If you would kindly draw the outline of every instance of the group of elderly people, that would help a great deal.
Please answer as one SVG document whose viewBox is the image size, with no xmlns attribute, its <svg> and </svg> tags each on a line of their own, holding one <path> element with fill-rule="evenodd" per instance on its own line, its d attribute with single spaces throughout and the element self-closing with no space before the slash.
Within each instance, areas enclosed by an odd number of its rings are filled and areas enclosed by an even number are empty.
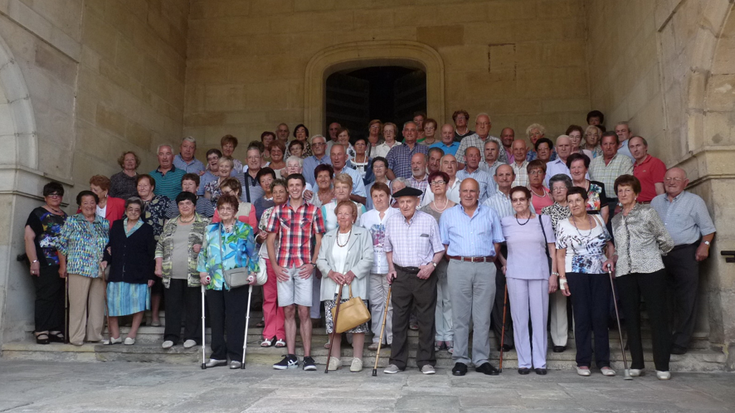
<svg viewBox="0 0 735 413">
<path fill-rule="evenodd" d="M 666 167 L 647 153 L 647 142 L 624 123 L 605 133 L 600 112 L 591 112 L 586 129 L 573 125 L 553 143 L 539 123 L 525 130 L 533 151 L 507 127 L 498 138 L 488 135 L 492 124 L 487 113 L 476 116 L 476 133 L 467 128 L 468 112 L 456 111 L 451 124 L 441 126 L 421 113 L 403 126 L 403 142 L 396 140 L 397 125 L 376 120 L 369 123 L 366 137 L 350 138 L 350 131 L 334 123 L 329 126 L 329 140 L 299 124 L 290 143 L 285 123 L 249 145 L 245 164 L 232 157 L 238 140 L 229 134 L 222 139 L 222 149 L 209 149 L 206 164 L 195 159 L 196 140 L 184 138 L 178 156 L 168 144 L 158 148 L 159 167 L 148 175 L 136 172 L 141 160 L 131 151 L 118 159 L 122 171 L 109 178 L 97 175 L 90 180 L 90 189 L 77 194 L 78 213 L 69 216 L 60 208 L 65 188 L 54 181 L 43 188 L 45 204 L 30 212 L 25 233 L 26 250 L 36 291 L 36 342 L 134 344 L 146 310 L 151 310 L 151 325 L 157 326 L 161 297 L 165 297 L 166 317 L 162 347 L 168 349 L 182 342 L 185 349 L 201 343 L 202 289 L 206 289 L 212 353 L 206 366 L 241 367 L 248 289 L 228 285 L 227 271 L 237 268 L 268 274 L 263 289 L 263 347 L 286 347 L 287 355 L 273 368 L 286 370 L 300 365 L 295 353 L 298 314 L 304 351 L 303 370 L 316 370 L 311 353 L 311 324 L 324 318 L 327 332 L 334 335 L 328 371 L 342 367 L 340 335 L 336 333 L 332 309 L 355 295 L 369 306 L 372 319 L 345 332 L 353 348 L 350 371 L 361 371 L 366 332 L 372 332 L 371 351 L 380 345 L 392 348 L 388 374 L 405 370 L 408 357 L 407 329 L 420 331 L 416 360 L 423 374 L 433 374 L 437 351 L 448 350 L 456 363 L 451 373 L 462 377 L 471 362 L 479 373 L 494 375 L 500 371 L 490 364 L 490 330 L 494 329 L 501 352 L 516 348 L 519 374 L 547 374 L 547 322 L 554 352 L 566 350 L 568 334 L 567 297 L 571 300 L 578 375 L 590 376 L 593 359 L 603 375 L 612 377 L 608 331 L 615 289 L 623 315 L 632 361 L 630 375 L 642 375 L 641 300 L 649 316 L 657 378 L 669 379 L 669 355 L 685 353 L 694 328 L 698 263 L 706 258 L 716 230 L 701 198 L 684 190 L 688 183 L 684 170 Z M 68 338 L 64 331 L 64 279 L 68 279 Z M 131 327 L 123 341 L 119 318 L 132 315 Z M 109 340 L 103 340 L 104 317 L 108 316 Z"/>
</svg>

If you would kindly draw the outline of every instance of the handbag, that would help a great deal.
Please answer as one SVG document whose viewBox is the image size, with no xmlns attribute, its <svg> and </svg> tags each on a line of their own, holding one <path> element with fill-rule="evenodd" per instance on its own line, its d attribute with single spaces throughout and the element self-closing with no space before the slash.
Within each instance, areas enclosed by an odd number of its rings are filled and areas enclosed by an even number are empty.
<svg viewBox="0 0 735 413">
<path fill-rule="evenodd" d="M 231 288 L 237 288 L 251 284 L 251 279 L 247 266 L 225 270 L 223 265 L 224 255 L 222 248 L 222 233 L 221 226 L 220 224 L 219 231 L 220 240 L 219 245 L 221 256 L 220 264 L 222 268 L 225 283 Z"/>
<path fill-rule="evenodd" d="M 267 273 L 266 260 L 261 256 L 259 259 L 259 269 L 257 273 L 256 274 L 256 280 L 255 285 L 260 286 L 264 285 L 267 282 L 268 278 Z"/>
<path fill-rule="evenodd" d="M 551 257 L 549 253 L 548 242 L 547 236 L 546 236 L 541 217 L 540 213 L 538 216 L 541 228 L 544 238 L 545 242 L 544 244 L 544 248 L 547 258 L 549 270 L 550 274 L 552 271 L 552 261 Z"/>
<path fill-rule="evenodd" d="M 358 297 L 353 297 L 351 286 L 349 284 L 349 299 L 346 301 L 340 304 L 338 322 L 334 327 L 334 330 L 339 334 L 350 330 L 366 322 L 371 319 L 371 316 L 363 301 Z M 338 288 L 338 291 L 335 297 L 335 301 L 341 299 L 341 294 L 344 284 Z M 331 309 L 333 321 L 336 317 L 336 306 Z"/>
</svg>

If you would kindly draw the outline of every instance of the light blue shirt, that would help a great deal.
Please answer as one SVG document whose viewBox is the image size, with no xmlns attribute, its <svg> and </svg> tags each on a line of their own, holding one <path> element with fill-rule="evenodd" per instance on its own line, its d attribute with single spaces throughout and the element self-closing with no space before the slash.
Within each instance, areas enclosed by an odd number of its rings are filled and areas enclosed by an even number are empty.
<svg viewBox="0 0 735 413">
<path fill-rule="evenodd" d="M 184 170 L 187 173 L 192 173 L 199 174 L 199 172 L 204 171 L 205 167 L 203 163 L 195 158 L 194 158 L 189 162 L 184 161 L 180 154 L 177 154 L 174 158 L 173 163 L 176 168 Z"/>
<path fill-rule="evenodd" d="M 501 191 L 497 191 L 497 192 L 486 200 L 483 204 L 484 205 L 493 209 L 500 219 L 501 219 L 507 216 L 515 214 L 515 210 L 513 209 L 510 197 L 506 195 Z M 529 208 L 533 214 L 537 214 L 535 210 L 532 203 L 529 203 Z"/>
<path fill-rule="evenodd" d="M 344 173 L 348 174 L 352 178 L 353 184 L 352 194 L 355 195 L 366 197 L 366 191 L 364 183 L 361 174 L 355 170 L 346 166 L 345 166 L 340 173 Z"/>
<path fill-rule="evenodd" d="M 651 206 L 658 214 L 672 238 L 675 245 L 685 245 L 694 243 L 703 236 L 717 232 L 705 204 L 701 197 L 687 191 L 683 191 L 670 202 L 667 193 L 657 195 L 651 202 Z"/>
<path fill-rule="evenodd" d="M 331 165 L 331 159 L 326 153 L 321 159 L 317 159 L 315 155 L 309 156 L 303 160 L 303 165 L 302 172 L 307 182 L 311 184 L 313 188 L 317 188 L 316 180 L 314 174 L 315 170 L 318 165 L 323 164 Z"/>
<path fill-rule="evenodd" d="M 635 163 L 635 159 L 630 151 L 629 147 L 628 146 L 629 140 L 624 140 L 626 141 L 622 142 L 622 146 L 618 149 L 617 153 L 622 154 L 628 156 Z"/>
<path fill-rule="evenodd" d="M 562 174 L 566 175 L 571 179 L 570 171 L 565 162 L 558 158 L 552 161 L 546 163 L 546 172 L 544 182 L 545 186 L 549 189 L 549 181 L 551 177 L 558 174 Z"/>
<path fill-rule="evenodd" d="M 466 168 L 457 172 L 456 176 L 458 180 L 463 180 L 467 178 L 475 179 L 480 184 L 480 190 L 479 199 L 481 204 L 490 197 L 495 194 L 496 190 L 495 183 L 491 175 L 479 168 L 471 173 L 467 172 Z"/>
<path fill-rule="evenodd" d="M 429 149 L 433 148 L 437 148 L 441 149 L 444 153 L 444 155 L 456 155 L 457 150 L 459 149 L 460 143 L 455 141 L 453 141 L 451 145 L 448 146 L 444 144 L 444 143 L 440 141 L 433 144 L 429 146 Z"/>
<path fill-rule="evenodd" d="M 197 195 L 202 196 L 204 196 L 205 192 L 205 187 L 207 183 L 218 180 L 218 177 L 211 173 L 211 171 L 208 171 L 204 174 L 200 176 L 200 183 Z"/>
<path fill-rule="evenodd" d="M 482 204 L 478 205 L 472 217 L 468 216 L 463 206 L 458 204 L 444 212 L 441 217 L 439 227 L 441 240 L 444 245 L 448 245 L 447 254 L 452 256 L 479 257 L 496 256 L 494 243 L 501 243 L 505 241 L 498 215 L 490 208 Z"/>
</svg>

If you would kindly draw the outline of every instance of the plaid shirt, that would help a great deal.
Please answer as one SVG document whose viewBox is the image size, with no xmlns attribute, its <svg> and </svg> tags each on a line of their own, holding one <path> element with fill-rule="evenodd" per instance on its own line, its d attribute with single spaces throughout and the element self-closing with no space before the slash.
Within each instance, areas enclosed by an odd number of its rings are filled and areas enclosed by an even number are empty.
<svg viewBox="0 0 735 413">
<path fill-rule="evenodd" d="M 404 144 L 395 146 L 391 148 L 386 157 L 389 163 L 388 168 L 392 170 L 396 177 L 410 178 L 412 176 L 411 167 L 411 159 L 414 154 L 421 153 L 428 155 L 428 148 L 426 145 L 415 143 L 413 150 Z"/>
<path fill-rule="evenodd" d="M 428 185 L 428 174 L 425 174 L 422 178 L 421 180 L 416 179 L 413 175 L 409 178 L 408 179 L 409 186 L 413 188 L 418 189 L 424 192 L 426 192 Z"/>
<path fill-rule="evenodd" d="M 529 180 L 527 171 L 528 161 L 524 161 L 519 167 L 515 161 L 511 166 L 515 173 L 515 179 L 512 184 L 512 187 L 518 186 L 522 186 L 526 187 L 529 183 Z"/>
<path fill-rule="evenodd" d="M 479 149 L 483 163 L 485 162 L 484 153 L 484 146 L 488 139 L 497 142 L 499 149 L 499 153 L 498 160 L 503 163 L 507 163 L 507 155 L 501 140 L 499 138 L 489 135 L 485 140 L 481 139 L 477 133 L 472 134 L 472 135 L 464 137 L 461 142 L 459 147 L 456 152 L 456 158 L 458 163 L 465 163 L 465 152 L 468 147 L 473 146 Z"/>
<path fill-rule="evenodd" d="M 386 222 L 385 229 L 384 251 L 393 253 L 392 259 L 394 264 L 403 267 L 417 267 L 426 264 L 433 260 L 434 253 L 444 251 L 444 247 L 441 241 L 437 221 L 429 214 L 417 210 L 408 222 L 401 212 L 393 214 Z"/>
<path fill-rule="evenodd" d="M 295 210 L 291 207 L 289 200 L 286 204 L 275 206 L 268 222 L 266 230 L 270 233 L 274 232 L 279 234 L 280 244 L 277 250 L 278 266 L 292 268 L 311 263 L 312 254 L 311 247 L 311 236 L 317 234 L 323 234 L 325 230 L 325 223 L 318 207 L 304 202 L 300 207 Z"/>
<path fill-rule="evenodd" d="M 608 195 L 612 194 L 616 195 L 610 198 L 617 198 L 617 194 L 614 194 L 614 182 L 621 175 L 633 173 L 633 162 L 627 156 L 616 153 L 607 165 L 605 163 L 604 156 L 598 156 L 591 161 L 589 169 L 589 175 L 591 180 L 599 181 L 604 184 Z"/>
</svg>

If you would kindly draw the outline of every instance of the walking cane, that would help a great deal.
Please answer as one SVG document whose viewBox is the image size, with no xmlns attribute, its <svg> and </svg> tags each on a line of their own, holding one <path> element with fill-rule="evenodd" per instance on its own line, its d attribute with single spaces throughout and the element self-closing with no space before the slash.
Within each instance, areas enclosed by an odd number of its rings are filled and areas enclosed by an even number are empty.
<svg viewBox="0 0 735 413">
<path fill-rule="evenodd" d="M 70 343 L 69 334 L 69 301 L 68 297 L 69 293 L 68 294 L 69 289 L 68 282 L 68 275 L 64 277 L 65 283 L 65 292 L 64 296 L 65 300 L 64 331 L 64 343 Z"/>
<path fill-rule="evenodd" d="M 247 306 L 246 317 L 245 331 L 243 343 L 243 352 L 241 365 L 241 369 L 245 369 L 245 363 L 247 344 L 247 340 L 248 336 L 247 334 L 249 325 L 250 311 L 251 297 L 253 288 L 252 283 L 249 287 Z"/>
<path fill-rule="evenodd" d="M 505 325 L 506 319 L 507 301 L 508 295 L 507 284 L 505 285 L 504 294 L 503 313 L 502 322 L 500 348 L 499 372 L 502 372 L 503 357 L 504 349 L 504 341 Z"/>
<path fill-rule="evenodd" d="M 343 284 L 339 284 L 337 288 L 335 295 L 336 306 L 333 323 L 333 331 L 330 340 L 330 348 L 328 354 L 325 370 L 325 374 L 329 373 L 328 372 L 332 349 L 335 337 L 337 333 L 337 324 L 339 312 L 341 301 L 341 295 Z"/>
<path fill-rule="evenodd" d="M 613 282 L 613 278 L 612 271 L 608 269 L 608 272 L 610 279 L 612 294 L 613 301 L 614 305 L 619 336 L 620 343 L 624 364 L 624 380 L 632 380 L 632 377 L 628 368 L 627 362 L 627 358 L 625 352 L 625 348 L 623 342 L 623 338 L 620 320 L 618 309 L 614 283 Z"/>
<path fill-rule="evenodd" d="M 205 286 L 200 284 L 201 294 L 201 306 L 202 340 L 201 348 L 202 354 L 202 360 L 201 369 L 206 369 L 205 348 L 205 339 L 206 335 L 205 326 Z"/>
<path fill-rule="evenodd" d="M 381 328 L 380 337 L 377 350 L 374 367 L 372 372 L 372 376 L 377 376 L 377 372 L 378 362 L 382 345 L 387 317 L 388 310 L 390 302 L 391 293 L 392 285 L 390 285 L 387 295 L 386 302 L 382 324 Z"/>
</svg>

